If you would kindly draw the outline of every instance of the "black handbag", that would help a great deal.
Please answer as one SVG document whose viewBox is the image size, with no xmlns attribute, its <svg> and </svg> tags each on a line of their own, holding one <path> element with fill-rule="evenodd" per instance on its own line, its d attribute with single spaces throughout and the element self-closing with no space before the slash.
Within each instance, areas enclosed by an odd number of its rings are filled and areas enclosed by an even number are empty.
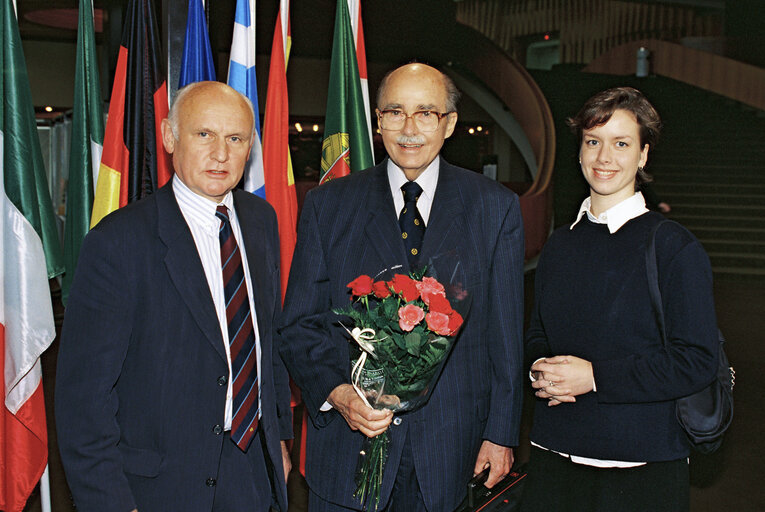
<svg viewBox="0 0 765 512">
<path fill-rule="evenodd" d="M 483 485 L 488 478 L 490 467 L 486 469 L 471 479 L 467 487 L 467 496 L 454 512 L 515 512 L 519 510 L 521 500 L 523 484 L 527 474 L 522 465 L 511 469 L 507 475 L 490 490 Z"/>
<path fill-rule="evenodd" d="M 683 428 L 692 447 L 699 452 L 705 454 L 711 453 L 718 449 L 722 442 L 723 435 L 731 423 L 733 415 L 733 389 L 735 382 L 735 370 L 730 365 L 724 350 L 724 337 L 718 329 L 719 349 L 719 362 L 715 380 L 706 388 L 694 394 L 675 400 L 677 420 Z M 668 342 L 665 329 L 664 315 L 659 287 L 658 274 L 655 251 L 655 233 L 661 225 L 673 221 L 663 220 L 654 227 L 649 236 L 646 254 L 646 268 L 652 304 L 662 337 L 663 345 L 668 349 Z"/>
</svg>

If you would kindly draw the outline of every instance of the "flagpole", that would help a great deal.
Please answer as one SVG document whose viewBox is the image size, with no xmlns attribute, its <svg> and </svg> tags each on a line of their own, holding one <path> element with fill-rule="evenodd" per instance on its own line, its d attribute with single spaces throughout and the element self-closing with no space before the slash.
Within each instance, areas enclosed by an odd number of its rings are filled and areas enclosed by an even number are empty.
<svg viewBox="0 0 765 512">
<path fill-rule="evenodd" d="M 41 478 L 40 483 L 41 504 L 42 512 L 51 512 L 51 502 L 50 487 L 49 470 L 49 466 L 50 465 L 46 464 L 45 469 Z"/>
</svg>

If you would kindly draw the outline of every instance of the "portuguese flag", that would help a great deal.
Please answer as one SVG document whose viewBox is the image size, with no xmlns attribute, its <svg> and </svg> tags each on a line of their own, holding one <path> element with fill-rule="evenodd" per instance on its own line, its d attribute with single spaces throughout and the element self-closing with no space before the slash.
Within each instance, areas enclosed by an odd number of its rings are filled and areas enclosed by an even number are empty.
<svg viewBox="0 0 765 512">
<path fill-rule="evenodd" d="M 105 215 L 127 204 L 153 192 L 166 183 L 172 175 L 171 159 L 162 146 L 160 123 L 168 114 L 167 88 L 162 64 L 161 49 L 154 7 L 151 0 L 129 0 L 110 102 L 109 113 L 104 140 L 103 153 L 99 169 L 91 221 L 91 227 L 96 225 Z"/>
<path fill-rule="evenodd" d="M 321 165 L 322 174 L 320 183 L 369 167 L 374 164 L 370 132 L 368 94 L 364 95 L 360 77 L 360 68 L 363 72 L 366 80 L 366 66 L 359 0 L 337 0 L 333 45 Z M 353 19 L 356 23 L 358 42 L 354 34 Z M 352 19 L 351 7 L 356 14 Z"/>
</svg>

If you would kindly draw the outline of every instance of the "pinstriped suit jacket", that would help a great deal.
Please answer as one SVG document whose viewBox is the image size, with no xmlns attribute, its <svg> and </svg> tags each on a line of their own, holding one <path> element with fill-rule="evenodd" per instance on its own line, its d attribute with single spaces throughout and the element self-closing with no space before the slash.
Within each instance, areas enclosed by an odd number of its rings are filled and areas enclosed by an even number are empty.
<svg viewBox="0 0 765 512">
<path fill-rule="evenodd" d="M 418 411 L 400 415 L 401 423 L 390 427 L 391 445 L 383 482 L 381 504 L 390 496 L 407 431 L 411 440 L 419 486 L 430 511 L 452 511 L 463 497 L 483 438 L 505 446 L 517 445 L 522 395 L 523 228 L 517 196 L 504 187 L 476 173 L 450 165 L 441 159 L 438 183 L 421 253 L 422 261 L 454 249 L 461 260 L 461 274 L 458 278 L 472 295 L 472 307 L 450 357 L 428 403 Z M 318 411 L 334 387 L 350 381 L 348 342 L 330 308 L 347 306 L 350 297 L 346 284 L 361 274 L 373 275 L 394 265 L 408 266 L 384 162 L 375 167 L 321 186 L 308 193 L 299 222 L 298 241 L 292 265 L 280 336 L 280 350 L 294 380 L 300 385 L 310 418 L 307 436 L 307 478 L 310 488 L 325 499 L 349 507 L 360 507 L 351 495 L 355 489 L 354 476 L 363 434 L 352 431 L 337 411 Z"/>
<path fill-rule="evenodd" d="M 169 183 L 154 194 L 106 216 L 87 236 L 83 245 L 65 317 L 57 369 L 56 413 L 59 444 L 68 481 L 79 511 L 119 512 L 136 508 L 142 512 L 181 510 L 203 512 L 212 510 L 215 487 L 207 485 L 208 479 L 218 477 L 223 437 L 215 426 L 223 424 L 227 376 L 228 370 L 219 321 L 193 239 Z M 234 191 L 234 200 L 252 278 L 261 349 L 261 425 L 278 480 L 275 486 L 280 508 L 286 510 L 286 487 L 278 476 L 283 474 L 279 440 L 292 437 L 287 373 L 271 343 L 275 320 L 280 310 L 278 239 L 274 210 L 264 201 L 244 191 Z"/>
</svg>

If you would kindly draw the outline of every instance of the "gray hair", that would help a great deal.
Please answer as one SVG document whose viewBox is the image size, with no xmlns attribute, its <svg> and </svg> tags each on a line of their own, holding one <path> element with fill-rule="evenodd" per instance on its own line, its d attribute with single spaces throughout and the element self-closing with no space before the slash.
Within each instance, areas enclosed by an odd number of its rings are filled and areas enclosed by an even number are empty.
<svg viewBox="0 0 765 512">
<path fill-rule="evenodd" d="M 177 141 L 179 138 L 178 123 L 178 119 L 184 97 L 197 88 L 207 82 L 194 82 L 177 90 L 167 117 L 169 123 L 174 137 Z M 253 105 L 250 99 L 246 96 L 231 88 L 231 90 L 237 93 L 245 102 L 251 114 L 253 120 L 250 138 L 255 134 L 255 117 Z"/>
<path fill-rule="evenodd" d="M 440 73 L 447 96 L 446 103 L 446 112 L 457 112 L 457 104 L 460 98 L 461 94 L 454 82 L 448 75 L 439 70 L 436 70 Z M 376 101 L 379 108 L 381 105 L 381 101 L 388 83 L 390 76 L 400 68 L 396 68 L 389 71 L 385 74 L 378 87 Z M 417 62 L 412 62 L 413 64 Z"/>
</svg>

